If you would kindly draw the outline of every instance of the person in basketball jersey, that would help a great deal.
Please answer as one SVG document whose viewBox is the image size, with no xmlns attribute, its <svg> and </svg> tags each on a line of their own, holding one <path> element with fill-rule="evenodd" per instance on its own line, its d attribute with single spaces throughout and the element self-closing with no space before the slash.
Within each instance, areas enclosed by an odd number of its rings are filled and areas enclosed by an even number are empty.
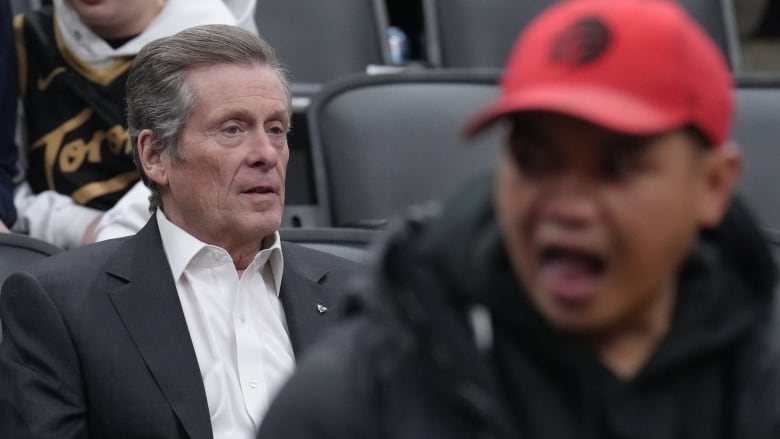
<svg viewBox="0 0 780 439">
<path fill-rule="evenodd" d="M 128 71 L 134 57 L 146 43 L 196 25 L 214 23 L 239 25 L 256 32 L 254 21 L 255 0 L 54 0 L 52 7 L 44 7 L 14 19 L 19 70 L 19 117 L 17 142 L 20 150 L 20 174 L 14 197 L 18 218 L 12 229 L 69 249 L 93 240 L 93 229 L 105 211 L 115 205 L 140 180 L 132 159 L 125 112 L 124 89 Z"/>
</svg>

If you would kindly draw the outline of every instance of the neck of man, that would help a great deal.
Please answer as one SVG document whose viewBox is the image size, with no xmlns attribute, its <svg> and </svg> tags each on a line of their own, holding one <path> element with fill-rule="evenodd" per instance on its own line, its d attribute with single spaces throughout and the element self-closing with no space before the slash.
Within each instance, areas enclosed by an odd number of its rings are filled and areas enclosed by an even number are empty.
<svg viewBox="0 0 780 439">
<path fill-rule="evenodd" d="M 241 278 L 247 267 L 252 262 L 259 251 L 269 248 L 274 242 L 275 236 L 273 232 L 262 239 L 260 249 L 250 249 L 250 252 L 242 251 L 233 252 L 228 250 L 232 257 L 239 278 Z"/>
<path fill-rule="evenodd" d="M 676 291 L 675 282 L 671 282 L 649 303 L 645 304 L 644 312 L 640 317 L 621 324 L 616 328 L 600 334 L 589 339 L 602 363 L 620 379 L 628 380 L 634 377 L 650 358 L 669 330 L 676 300 Z"/>
</svg>

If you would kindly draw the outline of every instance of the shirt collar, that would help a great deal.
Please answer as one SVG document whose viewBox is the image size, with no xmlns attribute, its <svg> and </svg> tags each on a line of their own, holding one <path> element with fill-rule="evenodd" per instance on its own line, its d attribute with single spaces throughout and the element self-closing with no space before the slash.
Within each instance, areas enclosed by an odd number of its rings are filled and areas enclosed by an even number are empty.
<svg viewBox="0 0 780 439">
<path fill-rule="evenodd" d="M 227 254 L 224 250 L 219 247 L 202 242 L 167 219 L 162 210 L 156 209 L 156 218 L 164 250 L 168 260 L 174 280 L 178 282 L 185 270 L 199 253 L 209 248 L 221 250 Z M 275 292 L 278 296 L 280 291 L 284 265 L 279 231 L 273 233 L 273 241 L 267 248 L 260 250 L 246 270 L 262 270 L 265 263 L 269 263 L 274 280 Z"/>
<path fill-rule="evenodd" d="M 266 248 L 260 251 L 255 258 L 256 262 L 258 259 L 260 262 L 257 266 L 261 268 L 267 260 L 270 265 L 274 281 L 275 291 L 277 296 L 279 296 L 284 266 L 280 235 L 276 230 L 273 235 L 273 242 Z"/>
</svg>

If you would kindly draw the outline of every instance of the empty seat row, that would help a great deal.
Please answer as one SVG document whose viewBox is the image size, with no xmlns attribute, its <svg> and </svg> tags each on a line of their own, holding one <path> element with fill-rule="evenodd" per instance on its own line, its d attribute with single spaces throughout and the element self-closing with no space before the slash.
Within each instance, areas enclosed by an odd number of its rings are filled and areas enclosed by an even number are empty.
<svg viewBox="0 0 780 439">
<path fill-rule="evenodd" d="M 492 100 L 498 91 L 499 71 L 464 71 L 419 72 L 377 76 L 361 75 L 330 84 L 315 98 L 308 115 L 313 137 L 306 161 L 290 161 L 290 168 L 304 163 L 312 168 L 301 170 L 297 179 L 288 178 L 288 186 L 304 184 L 311 188 L 310 198 L 303 201 L 288 200 L 281 237 L 361 262 L 369 261 L 372 251 L 369 245 L 380 237 L 383 223 L 414 205 L 442 199 L 468 179 L 493 167 L 501 147 L 500 130 L 491 130 L 472 141 L 465 140 L 460 134 L 465 121 L 479 108 Z M 745 166 L 737 191 L 757 216 L 770 240 L 780 246 L 780 191 L 776 185 L 780 156 L 780 127 L 774 115 L 780 104 L 780 81 L 772 79 L 747 78 L 738 80 L 736 92 L 737 104 L 732 137 L 742 151 Z M 2 257 L 7 261 L 0 272 L 0 278 L 32 260 L 59 251 L 55 247 L 24 236 L 0 234 L 0 253 L 13 252 L 14 258 Z"/>
<path fill-rule="evenodd" d="M 497 154 L 499 142 L 495 135 L 482 137 L 476 142 L 467 142 L 461 135 L 461 129 L 473 112 L 495 99 L 500 71 L 423 71 L 381 76 L 358 76 L 331 84 L 313 103 L 309 113 L 309 122 L 313 160 L 322 164 L 318 197 L 329 212 L 329 224 L 339 226 L 377 226 L 404 206 L 437 198 L 453 190 L 461 180 L 491 167 Z"/>
<path fill-rule="evenodd" d="M 256 19 L 258 30 L 276 49 L 281 60 L 286 63 L 293 75 L 295 96 L 311 96 L 323 84 L 350 73 L 363 72 L 371 65 L 386 65 L 393 64 L 388 37 L 389 20 L 387 3 L 393 0 L 332 0 L 319 2 L 307 0 L 257 0 Z M 444 68 L 479 67 L 502 67 L 517 34 L 540 12 L 559 0 L 419 0 L 422 5 L 424 50 L 425 63 L 431 67 Z M 680 2 L 709 33 L 721 48 L 737 72 L 740 62 L 739 35 L 733 0 L 670 0 Z M 25 2 L 13 0 L 14 11 L 21 12 L 40 5 L 41 1 Z"/>
<path fill-rule="evenodd" d="M 535 16 L 558 0 L 423 0 L 427 41 L 427 57 L 434 67 L 466 67 L 479 66 L 502 67 L 518 32 Z M 740 47 L 733 0 L 677 0 L 701 25 L 711 36 L 727 57 L 734 68 L 740 65 Z"/>
<path fill-rule="evenodd" d="M 312 167 L 305 184 L 313 189 L 310 204 L 296 205 L 294 200 L 288 204 L 285 224 L 298 226 L 377 227 L 409 206 L 443 198 L 466 179 L 494 166 L 501 145 L 500 130 L 491 130 L 469 142 L 461 134 L 465 121 L 497 95 L 500 70 L 451 70 L 446 71 L 417 71 L 377 76 L 357 75 L 329 84 L 314 100 L 307 115 L 312 145 L 305 165 Z M 744 78 L 737 82 L 735 115 L 733 137 L 740 146 L 744 157 L 744 170 L 738 191 L 758 215 L 766 230 L 780 243 L 780 190 L 775 188 L 777 170 L 780 166 L 780 127 L 774 115 L 780 107 L 780 81 Z M 288 186 L 301 184 L 300 180 L 288 181 Z M 291 160 L 290 167 L 299 165 Z"/>
<path fill-rule="evenodd" d="M 291 72 L 293 77 L 294 95 L 307 96 L 316 92 L 322 84 L 348 74 L 365 71 L 368 65 L 390 64 L 390 51 L 387 36 L 388 20 L 385 0 L 334 0 L 322 1 L 300 0 L 258 0 L 256 11 L 257 26 L 263 38 L 268 41 Z"/>
<path fill-rule="evenodd" d="M 256 22 L 261 33 L 277 50 L 280 58 L 291 68 L 299 94 L 311 94 L 320 85 L 346 74 L 365 71 L 368 65 L 393 64 L 387 37 L 389 24 L 387 2 L 393 0 L 332 0 L 324 2 L 314 2 L 307 0 L 258 0 Z M 423 27 L 424 63 L 434 68 L 502 67 L 518 34 L 535 16 L 558 0 L 420 0 L 422 5 Z M 713 38 L 737 72 L 741 61 L 738 30 L 733 0 L 678 0 Z"/>
</svg>

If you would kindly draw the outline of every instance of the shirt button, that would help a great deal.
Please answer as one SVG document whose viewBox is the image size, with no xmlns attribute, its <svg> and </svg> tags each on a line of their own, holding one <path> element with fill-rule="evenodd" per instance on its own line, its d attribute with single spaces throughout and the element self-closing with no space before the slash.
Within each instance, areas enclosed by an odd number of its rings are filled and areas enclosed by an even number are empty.
<svg viewBox="0 0 780 439">
<path fill-rule="evenodd" d="M 249 387 L 253 389 L 255 389 L 257 386 L 257 382 L 255 381 L 250 381 L 249 383 Z"/>
<path fill-rule="evenodd" d="M 241 313 L 239 317 L 241 323 L 245 323 L 246 320 L 245 315 L 244 313 Z"/>
</svg>

